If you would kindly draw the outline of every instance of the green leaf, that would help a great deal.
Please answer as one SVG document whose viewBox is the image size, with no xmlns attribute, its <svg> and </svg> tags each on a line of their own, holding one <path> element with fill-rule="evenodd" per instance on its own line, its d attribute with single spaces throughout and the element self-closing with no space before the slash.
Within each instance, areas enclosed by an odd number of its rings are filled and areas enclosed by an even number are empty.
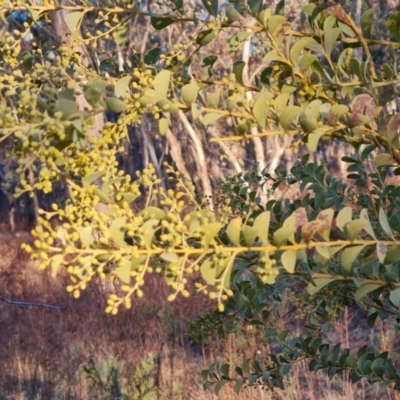
<svg viewBox="0 0 400 400">
<path fill-rule="evenodd" d="M 183 0 L 173 0 L 173 2 L 177 10 L 179 10 L 182 14 L 184 10 L 184 7 Z"/>
<path fill-rule="evenodd" d="M 373 159 L 373 163 L 377 166 L 390 166 L 396 163 L 395 162 L 395 161 L 391 154 L 385 153 L 383 154 L 379 154 Z"/>
<path fill-rule="evenodd" d="M 239 83 L 243 84 L 243 71 L 246 65 L 246 63 L 242 61 L 238 61 L 233 64 L 233 72 L 236 78 Z"/>
<path fill-rule="evenodd" d="M 310 133 L 307 138 L 307 145 L 310 152 L 314 152 L 317 150 L 319 142 L 321 138 L 324 134 L 324 131 L 318 130 L 317 131 Z"/>
<path fill-rule="evenodd" d="M 122 247 L 127 247 L 127 244 L 124 239 L 125 238 L 126 224 L 126 217 L 120 217 L 114 220 L 113 220 L 109 228 L 109 233 L 111 237 L 111 238 L 116 245 Z"/>
<path fill-rule="evenodd" d="M 361 252 L 364 249 L 365 245 L 360 245 L 356 246 L 353 246 L 345 248 L 341 255 L 341 263 L 344 269 L 348 271 L 352 271 L 351 270 L 353 263 L 357 257 Z"/>
<path fill-rule="evenodd" d="M 362 14 L 360 21 L 361 29 L 364 36 L 368 39 L 372 39 L 371 34 L 373 18 L 374 14 L 374 10 L 372 8 L 367 10 Z"/>
<path fill-rule="evenodd" d="M 231 220 L 226 229 L 226 233 L 228 237 L 232 244 L 236 246 L 240 246 L 240 235 L 242 224 L 242 217 L 238 217 Z"/>
<path fill-rule="evenodd" d="M 61 98 L 59 98 L 56 103 L 54 107 L 54 112 L 60 112 L 62 113 L 62 117 L 65 121 L 67 119 L 72 115 L 73 115 L 79 111 L 79 108 L 76 102 L 67 99 Z"/>
<path fill-rule="evenodd" d="M 389 297 L 390 301 L 392 302 L 395 307 L 399 308 L 400 306 L 400 288 L 398 288 L 396 289 L 391 291 Z"/>
<path fill-rule="evenodd" d="M 393 233 L 390 227 L 385 211 L 381 208 L 380 207 L 379 216 L 379 221 L 382 228 L 385 233 L 388 237 L 392 239 L 394 238 Z"/>
<path fill-rule="evenodd" d="M 66 24 L 68 28 L 72 34 L 75 34 L 77 29 L 80 24 L 84 14 L 84 13 L 80 11 L 78 12 L 72 12 L 67 14 L 65 18 Z"/>
<path fill-rule="evenodd" d="M 280 125 L 286 130 L 290 130 L 291 126 L 295 119 L 298 115 L 301 110 L 299 106 L 288 106 L 280 113 L 279 118 Z"/>
<path fill-rule="evenodd" d="M 209 44 L 210 42 L 214 40 L 217 35 L 217 33 L 216 31 L 212 29 L 208 29 L 199 33 L 196 38 L 196 43 L 202 46 Z"/>
<path fill-rule="evenodd" d="M 273 236 L 275 244 L 279 247 L 285 244 L 286 244 L 287 240 L 290 240 L 293 244 L 294 242 L 295 228 L 293 227 L 282 227 L 280 228 L 274 232 Z"/>
<path fill-rule="evenodd" d="M 84 188 L 88 188 L 93 182 L 105 175 L 105 174 L 104 170 L 103 172 L 95 172 L 87 175 L 83 178 L 82 179 L 82 184 Z"/>
<path fill-rule="evenodd" d="M 354 241 L 358 236 L 361 231 L 367 226 L 367 222 L 363 219 L 358 219 L 350 222 L 346 225 L 344 229 L 350 241 Z"/>
<path fill-rule="evenodd" d="M 292 364 L 291 366 L 290 362 L 289 364 L 284 364 L 280 367 L 279 372 L 280 376 L 282 377 L 286 375 L 290 372 Z"/>
<path fill-rule="evenodd" d="M 118 81 L 116 84 L 114 89 L 115 95 L 118 98 L 124 98 L 130 82 L 132 78 L 131 76 L 125 76 L 118 80 Z"/>
<path fill-rule="evenodd" d="M 80 230 L 79 234 L 80 236 L 80 240 L 83 246 L 83 247 L 88 248 L 94 243 L 94 239 L 92 231 L 92 226 L 89 225 L 89 226 L 84 227 Z"/>
<path fill-rule="evenodd" d="M 255 101 L 253 107 L 253 114 L 258 124 L 264 129 L 265 129 L 266 125 L 268 112 L 269 108 L 266 104 L 267 100 L 270 100 L 268 95 L 260 95 Z"/>
<path fill-rule="evenodd" d="M 270 17 L 268 21 L 268 30 L 270 34 L 273 34 L 279 26 L 280 25 L 286 21 L 286 19 L 284 16 L 278 15 L 274 15 Z"/>
<path fill-rule="evenodd" d="M 142 226 L 143 231 L 142 238 L 147 248 L 148 250 L 149 248 L 150 250 L 153 239 L 153 237 L 159 223 L 159 219 L 151 219 L 147 221 L 142 225 Z"/>
<path fill-rule="evenodd" d="M 308 53 L 310 54 L 305 54 L 301 59 L 299 65 L 300 70 L 303 72 L 307 71 L 309 67 L 313 65 L 315 61 L 317 61 L 318 60 L 316 56 L 313 54 Z"/>
<path fill-rule="evenodd" d="M 242 16 L 241 15 L 236 9 L 233 5 L 229 5 L 226 10 L 226 15 L 228 19 L 228 23 L 230 24 L 235 22 L 239 20 Z"/>
<path fill-rule="evenodd" d="M 378 316 L 378 312 L 373 312 L 375 313 L 370 314 L 367 319 L 367 323 L 368 327 L 372 329 L 374 327 L 376 320 Z"/>
<path fill-rule="evenodd" d="M 98 196 L 101 202 L 105 204 L 109 204 L 111 203 L 111 199 L 109 198 L 105 192 L 97 188 L 95 188 L 93 194 L 97 196 Z"/>
<path fill-rule="evenodd" d="M 193 102 L 191 105 L 191 109 L 192 115 L 193 120 L 195 120 L 199 118 L 201 114 L 202 111 L 200 106 L 198 104 Z"/>
<path fill-rule="evenodd" d="M 334 209 L 328 209 L 320 212 L 315 220 L 323 222 L 322 223 L 321 228 L 318 230 L 319 236 L 320 234 L 325 241 L 329 241 L 329 239 L 331 228 L 334 213 Z"/>
<path fill-rule="evenodd" d="M 242 32 L 238 32 L 231 36 L 228 40 L 227 46 L 228 52 L 233 52 L 241 48 L 242 43 L 248 39 L 252 34 L 252 32 L 246 32 L 240 31 Z"/>
<path fill-rule="evenodd" d="M 212 125 L 222 116 L 221 114 L 213 113 L 207 113 L 209 114 L 205 114 L 205 115 L 202 119 L 202 123 L 205 128 L 206 128 L 210 125 Z"/>
<path fill-rule="evenodd" d="M 128 108 L 127 107 L 124 101 L 121 100 L 114 97 L 111 97 L 105 100 L 105 101 L 108 112 L 109 111 L 113 113 L 119 113 L 124 111 Z"/>
<path fill-rule="evenodd" d="M 161 52 L 161 48 L 159 47 L 155 47 L 147 52 L 143 60 L 145 64 L 150 65 L 155 65 L 159 59 L 160 54 Z"/>
<path fill-rule="evenodd" d="M 384 262 L 386 264 L 392 264 L 400 261 L 400 247 L 397 247 L 393 248 L 387 252 Z"/>
<path fill-rule="evenodd" d="M 307 223 L 302 226 L 301 232 L 303 240 L 307 243 L 310 243 L 311 241 L 314 237 L 317 232 L 323 227 L 325 223 L 323 221 L 319 220 L 315 220 Z"/>
<path fill-rule="evenodd" d="M 220 391 L 222 388 L 228 381 L 220 381 L 216 383 L 214 387 L 214 391 L 217 396 L 218 396 Z"/>
<path fill-rule="evenodd" d="M 385 261 L 386 256 L 387 252 L 387 247 L 383 242 L 379 241 L 378 241 L 376 245 L 376 247 L 378 258 L 381 263 L 384 263 Z"/>
<path fill-rule="evenodd" d="M 123 47 L 127 41 L 128 40 L 128 36 L 130 24 L 130 20 L 128 20 L 118 25 L 118 26 L 114 31 L 112 35 L 116 44 L 120 47 Z"/>
<path fill-rule="evenodd" d="M 52 257 L 51 264 L 51 276 L 52 278 L 56 278 L 58 273 L 59 268 L 63 260 L 63 256 L 61 253 L 60 255 L 56 255 Z M 89 256 L 90 259 L 93 257 Z"/>
<path fill-rule="evenodd" d="M 155 76 L 154 81 L 154 88 L 159 95 L 163 98 L 167 98 L 170 80 L 171 72 L 168 70 L 164 70 L 162 71 L 161 71 Z"/>
<path fill-rule="evenodd" d="M 207 57 L 202 60 L 201 66 L 204 72 L 207 76 L 207 77 L 211 78 L 213 74 L 213 72 L 212 70 L 214 65 L 218 58 L 218 57 L 213 55 Z"/>
<path fill-rule="evenodd" d="M 400 12 L 396 12 L 389 16 L 388 20 L 387 21 L 387 26 L 392 36 L 398 41 L 400 41 L 400 28 L 399 30 L 400 24 Z"/>
<path fill-rule="evenodd" d="M 327 31 L 324 35 L 324 43 L 326 52 L 330 55 L 335 45 L 338 38 L 341 33 L 341 28 L 332 28 Z"/>
<path fill-rule="evenodd" d="M 169 129 L 170 119 L 168 118 L 162 117 L 164 118 L 160 118 L 159 122 L 158 120 L 159 127 L 159 131 L 161 135 L 165 135 Z"/>
<path fill-rule="evenodd" d="M 281 262 L 286 271 L 290 273 L 294 273 L 296 264 L 296 251 L 294 250 L 288 250 L 284 251 L 281 257 Z"/>
<path fill-rule="evenodd" d="M 350 207 L 346 207 L 341 210 L 336 218 L 336 224 L 339 229 L 344 232 L 344 231 L 346 224 L 352 221 L 352 208 Z"/>
<path fill-rule="evenodd" d="M 209 285 L 214 285 L 216 281 L 216 270 L 217 270 L 214 262 L 213 262 L 211 257 L 208 257 L 202 264 L 200 268 L 200 271 L 201 275 L 205 282 Z"/>
<path fill-rule="evenodd" d="M 239 394 L 243 386 L 246 381 L 246 379 L 245 378 L 241 378 L 237 380 L 236 379 L 235 387 L 234 385 L 234 390 L 236 394 Z"/>
<path fill-rule="evenodd" d="M 245 246 L 252 246 L 258 235 L 258 231 L 253 227 L 255 226 L 243 225 L 241 230 Z"/>
<path fill-rule="evenodd" d="M 361 299 L 362 299 L 369 294 L 367 293 L 369 293 L 382 287 L 382 285 L 376 284 L 362 284 L 355 292 L 354 297 L 356 302 L 359 303 Z"/>
<path fill-rule="evenodd" d="M 168 113 L 175 113 L 179 112 L 179 110 L 178 106 L 168 99 L 164 98 L 156 102 L 157 107 L 162 110 L 165 114 Z"/>
<path fill-rule="evenodd" d="M 324 287 L 330 283 L 334 281 L 334 279 L 328 278 L 316 278 L 314 279 L 313 279 L 315 283 L 315 286 L 310 282 L 307 287 L 307 294 L 308 292 L 311 296 L 314 295 Z"/>
<path fill-rule="evenodd" d="M 218 15 L 218 0 L 202 0 L 202 2 L 204 6 L 209 13 L 215 17 L 219 16 Z"/>
<path fill-rule="evenodd" d="M 183 86 L 181 92 L 181 97 L 184 102 L 187 106 L 191 105 L 195 100 L 197 97 L 200 87 L 194 82 L 191 83 Z"/>
<path fill-rule="evenodd" d="M 171 253 L 165 252 L 161 254 L 160 253 L 160 258 L 166 261 L 171 262 L 176 262 L 179 258 L 179 256 L 175 253 Z"/>
<path fill-rule="evenodd" d="M 256 217 L 255 222 L 254 220 L 253 226 L 256 231 L 260 241 L 265 245 L 268 244 L 268 239 L 270 220 L 270 214 L 272 214 L 268 211 L 264 211 Z"/>
<path fill-rule="evenodd" d="M 205 248 L 208 248 L 210 244 L 214 239 L 217 235 L 223 226 L 223 224 L 218 222 L 213 222 L 208 225 L 205 231 L 204 240 L 204 244 Z"/>
<path fill-rule="evenodd" d="M 363 229 L 374 239 L 376 239 L 376 237 L 372 227 L 371 223 L 369 219 L 368 210 L 365 208 L 361 210 L 360 215 L 360 219 L 365 220 L 367 223 L 365 227 Z"/>
<path fill-rule="evenodd" d="M 278 54 L 276 50 L 270 50 L 263 58 L 263 62 L 270 62 L 274 61 L 278 62 L 282 62 L 285 60 L 279 55 Z"/>
<path fill-rule="evenodd" d="M 142 216 L 145 218 L 156 219 L 160 220 L 166 218 L 167 214 L 164 211 L 157 207 L 153 206 L 148 206 L 150 207 L 145 208 L 137 214 L 140 216 Z"/>
<path fill-rule="evenodd" d="M 220 89 L 218 89 L 214 92 L 210 92 L 206 94 L 207 99 L 210 104 L 213 108 L 218 109 L 221 93 Z"/>
<path fill-rule="evenodd" d="M 290 52 L 290 60 L 292 61 L 293 65 L 297 65 L 299 58 L 300 58 L 300 54 L 303 50 L 305 48 L 306 42 L 305 40 L 299 40 L 291 47 Z"/>
<path fill-rule="evenodd" d="M 173 19 L 168 17 L 156 17 L 152 16 L 151 19 L 151 24 L 156 30 L 160 30 L 170 25 L 176 21 L 176 20 Z"/>
<path fill-rule="evenodd" d="M 123 259 L 119 264 L 118 262 L 118 266 L 116 269 L 116 274 L 119 279 L 125 284 L 129 284 L 130 282 L 131 277 L 130 277 L 132 261 L 129 259 Z"/>
</svg>

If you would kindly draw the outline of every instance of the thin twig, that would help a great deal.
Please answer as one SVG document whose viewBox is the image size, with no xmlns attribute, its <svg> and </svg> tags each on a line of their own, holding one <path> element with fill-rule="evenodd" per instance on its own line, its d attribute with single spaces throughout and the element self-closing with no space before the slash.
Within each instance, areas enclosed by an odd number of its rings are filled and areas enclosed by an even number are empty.
<svg viewBox="0 0 400 400">
<path fill-rule="evenodd" d="M 8 300 L 1 296 L 0 295 L 0 300 L 6 303 L 6 304 L 13 305 L 17 306 L 21 308 L 25 308 L 40 307 L 55 309 L 63 310 L 67 310 L 67 307 L 63 306 L 47 305 L 49 304 L 35 303 L 28 302 L 14 301 Z"/>
</svg>

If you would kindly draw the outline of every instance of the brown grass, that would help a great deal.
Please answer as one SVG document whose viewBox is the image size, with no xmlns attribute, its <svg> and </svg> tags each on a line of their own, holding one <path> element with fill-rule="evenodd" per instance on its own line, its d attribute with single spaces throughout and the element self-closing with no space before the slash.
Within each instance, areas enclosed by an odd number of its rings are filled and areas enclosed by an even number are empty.
<svg viewBox="0 0 400 400">
<path fill-rule="evenodd" d="M 131 310 L 121 312 L 115 317 L 104 313 L 105 295 L 99 286 L 93 285 L 84 292 L 79 300 L 72 299 L 65 291 L 65 276 L 53 279 L 38 270 L 19 249 L 19 244 L 30 236 L 22 233 L 15 237 L 4 234 L 0 235 L 0 295 L 11 300 L 44 303 L 69 307 L 67 311 L 35 307 L 29 310 L 0 302 L 0 400 L 45 399 L 93 399 L 196 400 L 217 399 L 211 393 L 203 391 L 200 371 L 216 360 L 240 363 L 246 358 L 253 357 L 258 351 L 261 357 L 268 351 L 262 344 L 259 333 L 248 331 L 242 334 L 231 335 L 225 343 L 214 336 L 211 346 L 191 344 L 187 335 L 187 322 L 200 313 L 211 309 L 208 301 L 202 296 L 177 301 L 172 304 L 166 301 L 167 291 L 161 279 L 152 278 L 148 283 L 143 301 L 135 301 Z M 250 389 L 236 396 L 231 386 L 225 386 L 221 393 L 220 400 L 238 399 L 249 400 L 286 399 L 293 400 L 398 399 L 397 394 L 389 391 L 380 394 L 378 388 L 361 382 L 353 387 L 346 382 L 335 379 L 331 381 L 322 373 L 309 375 L 305 363 L 296 368 L 287 381 L 288 391 L 277 391 L 273 394 Z M 358 344 L 369 339 L 369 331 L 357 331 L 358 325 L 347 314 L 338 326 L 336 339 L 345 343 L 352 330 L 356 335 Z M 379 337 L 380 332 L 373 342 L 392 349 L 395 344 L 394 335 L 388 332 Z"/>
</svg>

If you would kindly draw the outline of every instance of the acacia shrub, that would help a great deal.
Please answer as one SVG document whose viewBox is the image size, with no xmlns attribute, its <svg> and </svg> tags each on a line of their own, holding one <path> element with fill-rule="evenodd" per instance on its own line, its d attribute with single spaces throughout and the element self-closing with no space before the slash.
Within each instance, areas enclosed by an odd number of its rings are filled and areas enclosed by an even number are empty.
<svg viewBox="0 0 400 400">
<path fill-rule="evenodd" d="M 368 309 L 367 325 L 372 328 L 377 318 L 399 320 L 400 295 L 398 234 L 400 230 L 399 187 L 387 182 L 387 173 L 399 174 L 399 114 L 386 114 L 386 106 L 398 96 L 399 12 L 387 17 L 389 41 L 375 36 L 373 10 L 364 11 L 359 27 L 338 3 L 305 4 L 300 15 L 301 29 L 294 30 L 286 18 L 283 0 L 273 10 L 258 0 L 220 5 L 217 0 L 203 1 L 203 10 L 178 1 L 161 1 L 148 10 L 127 2 L 87 5 L 46 2 L 40 5 L 16 1 L 2 4 L 2 23 L 7 25 L 16 13 L 25 15 L 21 28 L 7 30 L 1 40 L 1 140 L 12 139 L 14 146 L 13 155 L 19 163 L 20 185 L 15 194 L 51 193 L 56 182 L 63 182 L 69 195 L 65 205 L 52 204 L 51 209 L 41 210 L 33 234 L 35 244 L 22 246 L 42 270 L 49 269 L 54 277 L 64 267 L 71 278 L 66 290 L 77 299 L 95 277 L 112 281 L 118 290 L 108 297 L 105 312 L 116 315 L 121 305 L 130 309 L 132 296 L 141 297 L 148 274 L 162 274 L 171 290 L 168 300 L 190 296 L 189 283 L 194 278 L 196 291 L 216 300 L 218 311 L 199 322 L 223 328 L 223 320 L 244 320 L 266 326 L 265 339 L 278 345 L 278 353 L 271 353 L 269 361 L 248 360 L 233 373 L 227 364 L 215 364 L 203 373 L 206 388 L 213 387 L 217 393 L 227 382 L 234 381 L 237 392 L 244 386 L 283 387 L 284 377 L 298 360 L 309 360 L 310 371 L 326 370 L 332 375 L 348 370 L 354 383 L 363 378 L 399 389 L 400 379 L 391 357 L 385 352 L 379 354 L 362 347 L 355 355 L 338 344 L 331 346 L 323 342 L 323 333 L 347 306 Z M 129 127 L 150 116 L 158 122 L 160 133 L 165 134 L 171 125 L 171 114 L 187 112 L 193 120 L 200 120 L 205 130 L 222 118 L 232 118 L 237 134 L 213 139 L 219 141 L 239 141 L 273 136 L 290 137 L 293 152 L 315 153 L 321 141 L 334 140 L 352 145 L 354 153 L 341 159 L 348 164 L 346 182 L 326 172 L 324 166 L 309 162 L 309 153 L 302 157 L 289 172 L 238 177 L 221 186 L 215 210 L 197 199 L 194 187 L 169 165 L 165 167 L 175 189 L 163 189 L 152 165 L 137 173 L 136 180 L 119 168 L 117 156 Z M 91 69 L 82 54 L 85 46 L 95 51 L 104 40 L 112 42 L 117 52 L 127 42 L 129 27 L 134 15 L 147 15 L 156 31 L 174 24 L 194 24 L 197 31 L 185 44 L 178 44 L 164 53 L 151 51 L 110 74 L 101 68 Z M 269 325 L 268 315 L 273 314 L 275 302 L 289 289 L 294 304 L 303 303 L 304 332 L 296 338 Z M 212 54 L 201 60 L 196 56 L 223 32 L 229 33 L 228 47 L 232 56 L 231 73 L 220 77 L 213 68 L 218 57 Z M 295 200 L 262 202 L 253 189 L 271 184 L 272 192 L 282 180 L 298 184 L 305 195 Z M 66 29 L 70 32 L 60 43 L 38 41 L 32 32 L 32 26 L 49 27 L 51 13 L 64 12 Z M 266 65 L 250 84 L 244 80 L 245 63 L 237 55 L 242 45 L 252 38 Z M 384 65 L 374 62 L 373 46 L 388 48 Z M 95 123 L 106 112 L 120 115 L 115 122 Z M 202 67 L 202 76 L 190 74 L 196 63 Z M 363 59 L 354 57 L 353 47 L 362 48 Z M 144 199 L 144 205 L 138 213 L 131 206 Z M 86 23 L 95 16 L 96 29 Z M 23 45 L 27 39 L 32 45 L 27 51 Z M 250 101 L 245 94 L 250 92 L 255 96 Z"/>
</svg>

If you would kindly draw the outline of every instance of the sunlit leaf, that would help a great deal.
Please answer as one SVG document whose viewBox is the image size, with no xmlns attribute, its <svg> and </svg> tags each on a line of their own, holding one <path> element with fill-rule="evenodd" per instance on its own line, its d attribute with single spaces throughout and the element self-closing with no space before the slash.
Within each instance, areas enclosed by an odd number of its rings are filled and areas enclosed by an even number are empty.
<svg viewBox="0 0 400 400">
<path fill-rule="evenodd" d="M 322 223 L 321 227 L 318 231 L 318 234 L 322 236 L 322 237 L 325 241 L 329 241 L 329 239 L 331 228 L 334 213 L 334 209 L 328 209 L 320 212 L 315 220 L 323 222 Z"/>
<path fill-rule="evenodd" d="M 332 28 L 325 32 L 324 37 L 324 43 L 326 52 L 330 55 L 335 45 L 338 38 L 341 33 L 341 28 Z"/>
<path fill-rule="evenodd" d="M 123 259 L 118 265 L 115 271 L 118 278 L 124 283 L 129 284 L 130 282 L 131 277 L 130 277 L 132 261 L 129 259 Z"/>
<path fill-rule="evenodd" d="M 304 241 L 307 243 L 311 242 L 315 235 L 325 224 L 326 223 L 320 220 L 315 220 L 309 222 L 304 225 L 303 226 L 301 230 L 302 236 Z"/>
<path fill-rule="evenodd" d="M 390 227 L 385 211 L 381 208 L 379 211 L 379 222 L 383 230 L 388 237 L 392 239 L 394 238 L 393 233 Z"/>
<path fill-rule="evenodd" d="M 204 240 L 205 249 L 206 248 L 208 248 L 210 244 L 214 239 L 223 226 L 223 224 L 218 222 L 213 222 L 208 225 L 205 231 Z"/>
<path fill-rule="evenodd" d="M 107 108 L 107 110 L 113 113 L 119 113 L 124 111 L 128 108 L 127 107 L 124 101 L 121 100 L 114 97 L 111 97 L 105 100 L 105 101 Z"/>
<path fill-rule="evenodd" d="M 191 83 L 183 86 L 182 89 L 181 93 L 181 97 L 185 104 L 189 106 L 193 103 L 197 96 L 199 91 L 199 86 L 194 82 Z"/>
<path fill-rule="evenodd" d="M 334 281 L 334 279 L 326 278 L 314 278 L 315 286 L 310 282 L 307 287 L 307 291 L 310 295 L 314 295 L 324 287 L 330 283 Z"/>
<path fill-rule="evenodd" d="M 363 284 L 357 289 L 354 295 L 356 302 L 359 302 L 371 292 L 380 288 L 381 288 L 382 285 L 376 284 Z"/>
<path fill-rule="evenodd" d="M 166 70 L 161 70 L 154 78 L 154 88 L 159 95 L 163 98 L 167 97 L 170 79 L 171 74 L 170 71 Z"/>
<path fill-rule="evenodd" d="M 240 246 L 240 234 L 242 223 L 242 217 L 238 217 L 231 220 L 226 229 L 226 233 L 230 241 L 236 246 Z"/>
<path fill-rule="evenodd" d="M 398 288 L 396 289 L 391 291 L 389 297 L 390 300 L 393 304 L 395 306 L 398 308 L 400 307 L 400 288 Z"/>
<path fill-rule="evenodd" d="M 385 261 L 386 256 L 387 252 L 387 246 L 383 243 L 384 242 L 378 241 L 376 247 L 378 258 L 381 263 L 384 263 Z"/>
<path fill-rule="evenodd" d="M 216 278 L 216 266 L 214 262 L 213 263 L 211 257 L 208 257 L 202 264 L 200 268 L 200 272 L 202 277 L 208 285 L 212 285 L 215 284 Z"/>
<path fill-rule="evenodd" d="M 344 250 L 341 255 L 341 263 L 344 269 L 348 271 L 350 271 L 352 267 L 353 263 L 358 256 L 365 247 L 364 245 L 360 245 L 356 246 L 352 246 L 345 249 Z"/>
<path fill-rule="evenodd" d="M 293 273 L 295 269 L 296 263 L 296 251 L 294 250 L 287 250 L 285 251 L 284 251 L 281 257 L 281 262 L 286 271 L 290 273 Z"/>
<path fill-rule="evenodd" d="M 126 217 L 119 217 L 112 221 L 112 222 L 109 228 L 109 233 L 111 237 L 111 238 L 115 244 L 121 247 L 125 247 L 128 245 L 127 244 L 124 239 L 125 238 L 126 224 Z"/>
<path fill-rule="evenodd" d="M 125 76 L 118 80 L 118 81 L 114 88 L 115 96 L 118 98 L 124 98 L 130 82 L 132 78 L 131 76 Z"/>
<path fill-rule="evenodd" d="M 344 228 L 346 224 L 352 221 L 352 208 L 350 207 L 344 207 L 338 214 L 338 215 L 336 218 L 336 224 L 339 229 L 344 232 Z"/>
<path fill-rule="evenodd" d="M 264 211 L 264 212 L 257 216 L 253 224 L 254 229 L 257 231 L 257 236 L 258 234 L 259 239 L 264 245 L 268 243 L 269 226 L 270 222 L 270 212 L 268 211 Z"/>
<path fill-rule="evenodd" d="M 72 12 L 67 14 L 65 18 L 65 21 L 67 26 L 71 33 L 75 34 L 76 31 L 81 22 L 84 13 L 80 11 L 78 12 Z"/>
<path fill-rule="evenodd" d="M 279 121 L 282 127 L 286 130 L 290 130 L 291 126 L 295 119 L 298 115 L 301 110 L 299 106 L 288 106 L 280 113 L 279 117 Z"/>
<path fill-rule="evenodd" d="M 360 219 L 365 220 L 367 223 L 365 227 L 363 228 L 372 238 L 376 239 L 376 237 L 371 224 L 368 214 L 368 210 L 364 208 L 364 209 L 361 210 L 360 215 Z"/>
<path fill-rule="evenodd" d="M 361 231 L 366 227 L 368 223 L 363 219 L 358 219 L 350 222 L 345 226 L 344 230 L 350 240 L 350 241 L 354 241 L 358 236 Z"/>
</svg>

